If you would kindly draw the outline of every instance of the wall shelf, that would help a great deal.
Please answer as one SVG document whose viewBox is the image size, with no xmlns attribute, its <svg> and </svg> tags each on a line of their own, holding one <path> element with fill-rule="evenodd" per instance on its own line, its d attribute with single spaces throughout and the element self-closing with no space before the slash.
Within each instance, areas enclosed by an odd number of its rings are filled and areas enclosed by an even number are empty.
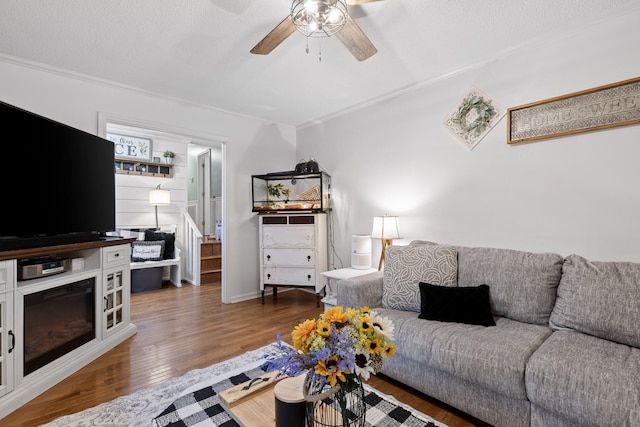
<svg viewBox="0 0 640 427">
<path fill-rule="evenodd" d="M 173 175 L 173 164 L 153 162 L 151 161 L 140 161 L 132 159 L 115 159 L 115 173 L 119 174 L 123 174 L 160 177 L 171 178 Z"/>
</svg>

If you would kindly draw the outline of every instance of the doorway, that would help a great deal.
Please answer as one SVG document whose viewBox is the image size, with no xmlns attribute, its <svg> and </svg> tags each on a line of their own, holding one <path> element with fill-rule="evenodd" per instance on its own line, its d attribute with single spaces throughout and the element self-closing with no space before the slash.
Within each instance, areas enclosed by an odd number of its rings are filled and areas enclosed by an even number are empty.
<svg viewBox="0 0 640 427">
<path fill-rule="evenodd" d="M 221 240 L 222 234 L 221 228 L 222 224 L 222 160 L 221 149 L 216 147 L 203 146 L 198 144 L 190 144 L 189 148 L 190 156 L 195 159 L 193 173 L 197 175 L 195 189 L 195 193 L 189 192 L 190 205 L 195 201 L 196 205 L 191 210 L 203 235 L 215 240 Z"/>
<path fill-rule="evenodd" d="M 161 224 L 181 224 L 183 214 L 190 215 L 194 223 L 202 223 L 197 217 L 196 210 L 204 216 L 206 202 L 203 195 L 200 203 L 196 194 L 199 188 L 209 186 L 214 204 L 210 204 L 207 210 L 214 209 L 207 217 L 212 219 L 203 223 L 210 228 L 200 230 L 203 236 L 215 235 L 215 220 L 220 221 L 220 235 L 224 234 L 224 218 L 226 210 L 223 203 L 224 197 L 224 172 L 225 141 L 220 137 L 196 131 L 190 132 L 183 129 L 176 130 L 169 126 L 130 120 L 126 118 L 110 116 L 99 113 L 98 134 L 105 138 L 107 133 L 116 131 L 151 140 L 150 161 L 164 161 L 162 154 L 167 150 L 172 151 L 176 154 L 172 164 L 172 176 L 163 178 L 152 176 L 139 176 L 116 174 L 116 226 L 133 228 L 154 224 L 153 213 L 148 200 L 149 191 L 158 186 L 171 191 L 171 203 L 167 206 L 159 206 L 158 214 Z M 198 154 L 206 153 L 210 160 L 209 179 L 198 168 L 199 155 L 192 156 L 195 149 Z M 226 286 L 223 274 L 221 280 L 222 301 L 225 301 Z M 185 236 L 176 235 L 176 241 L 181 244 L 182 248 L 186 248 Z M 223 241 L 221 247 L 222 256 L 226 251 Z M 196 208 L 201 203 L 202 209 Z"/>
</svg>

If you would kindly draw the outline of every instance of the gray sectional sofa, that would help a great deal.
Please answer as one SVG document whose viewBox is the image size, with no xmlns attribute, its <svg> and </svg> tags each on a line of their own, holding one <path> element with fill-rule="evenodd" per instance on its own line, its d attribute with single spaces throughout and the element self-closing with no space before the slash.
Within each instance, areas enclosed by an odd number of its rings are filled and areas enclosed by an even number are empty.
<svg viewBox="0 0 640 427">
<path fill-rule="evenodd" d="M 453 246 L 415 240 L 410 245 L 386 247 L 384 271 L 337 282 L 337 304 L 344 307 L 371 307 L 394 322 L 397 354 L 384 362 L 382 373 L 495 426 L 640 426 L 640 264 L 623 262 L 592 262 L 578 255 L 563 256 L 551 253 L 534 253 L 505 249 Z M 474 315 L 488 309 L 495 325 L 486 326 Z M 488 285 L 488 302 L 477 296 L 480 285 Z M 434 288 L 445 293 L 444 300 L 426 291 Z M 442 320 L 427 320 L 444 316 Z"/>
</svg>

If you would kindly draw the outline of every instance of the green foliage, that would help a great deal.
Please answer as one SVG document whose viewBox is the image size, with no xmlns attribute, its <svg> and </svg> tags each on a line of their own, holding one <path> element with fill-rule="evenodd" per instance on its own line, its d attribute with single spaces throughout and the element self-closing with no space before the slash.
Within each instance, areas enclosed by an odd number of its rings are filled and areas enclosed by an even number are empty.
<svg viewBox="0 0 640 427">
<path fill-rule="evenodd" d="M 474 95 L 464 100 L 457 112 L 451 119 L 454 124 L 458 125 L 461 130 L 466 134 L 472 134 L 474 137 L 480 135 L 489 125 L 492 119 L 497 113 L 490 100 L 486 102 L 482 96 Z"/>
<path fill-rule="evenodd" d="M 285 187 L 282 183 L 276 184 L 267 184 L 268 195 L 277 199 L 278 200 L 283 200 L 288 201 L 290 198 L 290 189 Z M 284 198 L 281 197 L 284 196 Z"/>
</svg>

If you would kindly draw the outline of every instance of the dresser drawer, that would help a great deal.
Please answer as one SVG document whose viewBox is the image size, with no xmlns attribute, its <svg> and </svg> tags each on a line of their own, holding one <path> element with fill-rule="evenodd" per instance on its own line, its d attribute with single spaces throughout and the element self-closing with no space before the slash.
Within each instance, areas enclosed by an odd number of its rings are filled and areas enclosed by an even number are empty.
<svg viewBox="0 0 640 427">
<path fill-rule="evenodd" d="M 290 285 L 315 287 L 316 280 L 314 268 L 279 267 L 264 267 L 263 272 L 263 281 L 265 285 Z"/>
<path fill-rule="evenodd" d="M 298 266 L 302 267 L 305 266 L 313 268 L 315 265 L 315 252 L 311 249 L 265 249 L 263 255 L 263 266 Z"/>
<path fill-rule="evenodd" d="M 108 247 L 103 248 L 103 269 L 111 266 L 130 263 L 131 252 L 130 249 L 130 245 L 120 245 L 116 246 Z"/>
<path fill-rule="evenodd" d="M 263 226 L 262 239 L 263 248 L 313 248 L 315 244 L 314 231 L 314 226 Z"/>
</svg>

